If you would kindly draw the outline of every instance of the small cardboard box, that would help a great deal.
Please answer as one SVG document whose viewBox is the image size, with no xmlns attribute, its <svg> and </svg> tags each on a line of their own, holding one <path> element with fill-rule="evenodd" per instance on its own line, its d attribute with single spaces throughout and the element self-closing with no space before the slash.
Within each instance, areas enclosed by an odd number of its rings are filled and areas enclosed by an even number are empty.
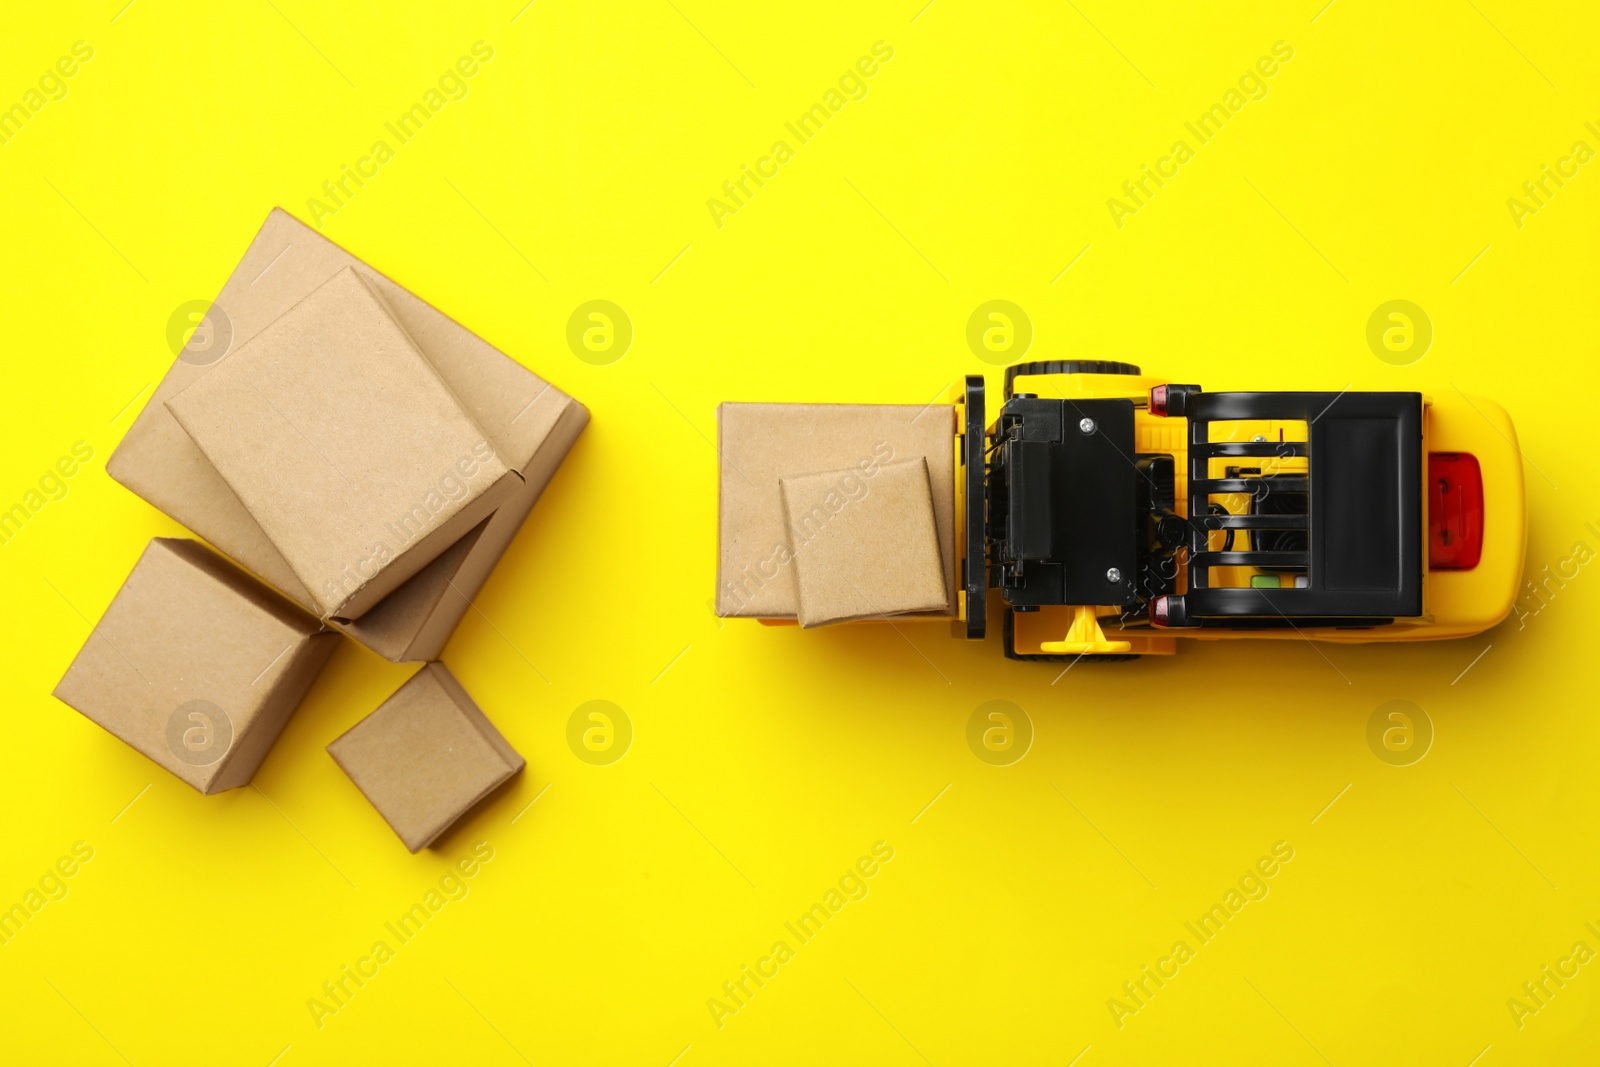
<svg viewBox="0 0 1600 1067">
<path fill-rule="evenodd" d="M 107 463 L 110 475 L 309 611 L 316 611 L 310 596 L 256 522 L 165 406 L 165 401 L 221 365 L 229 351 L 244 344 L 342 269 L 352 268 L 368 282 L 490 440 L 502 462 L 523 475 L 524 487 L 481 525 L 360 618 L 333 624 L 367 647 L 396 662 L 435 659 L 588 421 L 586 408 L 410 292 L 281 210 L 273 209 L 211 307 L 204 324 L 179 355 Z"/>
<path fill-rule="evenodd" d="M 870 480 L 856 467 L 780 478 L 790 544 L 795 548 L 794 566 L 798 595 L 798 620 L 802 627 L 912 613 L 939 613 L 947 604 L 947 592 L 926 460 L 922 457 L 881 465 Z"/>
<path fill-rule="evenodd" d="M 719 542 L 717 615 L 791 620 L 799 616 L 799 597 L 795 573 L 796 545 L 790 538 L 780 487 L 782 478 L 821 471 L 855 470 L 868 495 L 886 464 L 922 458 L 926 463 L 945 592 L 944 606 L 935 612 L 906 618 L 948 618 L 957 614 L 955 542 L 955 410 L 953 406 L 757 403 L 727 403 L 719 406 Z"/>
<path fill-rule="evenodd" d="M 156 538 L 149 545 L 54 691 L 55 696 L 206 795 L 247 784 L 339 642 L 339 636 L 195 541 Z"/>
<path fill-rule="evenodd" d="M 510 470 L 363 279 L 350 269 L 341 271 L 200 380 L 165 403 L 282 555 L 322 617 L 357 618 L 479 524 L 519 487 L 520 476 Z"/>
<path fill-rule="evenodd" d="M 329 745 L 327 751 L 413 853 L 426 847 L 482 799 L 526 765 L 441 662 L 425 665 L 379 708 Z"/>
</svg>

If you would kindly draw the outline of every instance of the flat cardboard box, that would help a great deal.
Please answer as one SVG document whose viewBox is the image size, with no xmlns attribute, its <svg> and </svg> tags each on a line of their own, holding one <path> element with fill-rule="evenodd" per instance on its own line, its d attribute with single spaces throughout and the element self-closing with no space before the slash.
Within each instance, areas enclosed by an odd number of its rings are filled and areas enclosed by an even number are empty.
<svg viewBox="0 0 1600 1067">
<path fill-rule="evenodd" d="M 311 612 L 315 610 L 309 595 L 259 526 L 167 409 L 164 402 L 216 368 L 228 349 L 216 336 L 230 337 L 233 348 L 244 344 L 339 271 L 351 267 L 369 282 L 460 402 L 485 431 L 505 465 L 523 474 L 524 487 L 463 543 L 459 542 L 359 619 L 333 624 L 367 647 L 396 662 L 435 659 L 589 419 L 587 410 L 572 398 L 281 209 L 273 209 L 213 304 L 213 325 L 226 324 L 206 335 L 211 347 L 195 342 L 178 357 L 107 463 L 111 476 Z"/>
<path fill-rule="evenodd" d="M 884 464 L 921 458 L 926 461 L 946 590 L 945 604 L 938 612 L 906 618 L 949 618 L 957 615 L 955 541 L 955 409 L 951 404 L 915 405 L 728 403 L 719 406 L 719 555 L 716 605 L 718 616 L 795 619 L 800 611 L 792 546 L 781 497 L 780 479 L 798 474 L 855 468 L 869 487 Z"/>
<path fill-rule="evenodd" d="M 790 544 L 794 546 L 799 622 L 803 628 L 858 619 L 941 611 L 947 603 L 947 593 L 926 459 L 922 458 L 883 464 L 869 480 L 856 467 L 780 478 Z"/>
<path fill-rule="evenodd" d="M 521 477 L 506 467 L 477 426 L 360 276 L 346 268 L 225 359 L 215 371 L 166 401 L 167 406 L 290 565 L 321 617 L 355 619 L 486 519 L 515 489 Z"/>
<path fill-rule="evenodd" d="M 328 752 L 413 853 L 425 848 L 483 798 L 522 769 L 526 761 L 514 751 L 442 663 L 426 664 L 379 708 L 329 745 Z"/>
<path fill-rule="evenodd" d="M 304 695 L 339 643 L 338 635 L 203 546 L 187 539 L 153 539 L 54 691 L 55 696 L 206 795 L 248 784 Z"/>
</svg>

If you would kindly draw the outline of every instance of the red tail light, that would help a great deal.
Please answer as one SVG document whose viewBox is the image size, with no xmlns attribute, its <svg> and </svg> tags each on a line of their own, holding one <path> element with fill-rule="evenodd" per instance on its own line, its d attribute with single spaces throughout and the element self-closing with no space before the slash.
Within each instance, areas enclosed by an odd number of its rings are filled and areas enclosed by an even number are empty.
<svg viewBox="0 0 1600 1067">
<path fill-rule="evenodd" d="M 1166 627 L 1169 623 L 1170 614 L 1168 597 L 1160 596 L 1150 602 L 1150 618 L 1152 626 L 1161 627 Z"/>
<path fill-rule="evenodd" d="M 1481 469 L 1475 456 L 1465 453 L 1430 453 L 1428 465 L 1429 485 L 1429 548 L 1430 568 L 1440 570 L 1470 570 L 1478 564 L 1481 557 L 1484 525 L 1484 505 Z"/>
<path fill-rule="evenodd" d="M 1163 385 L 1152 387 L 1149 394 L 1148 407 L 1150 414 L 1161 417 L 1166 417 L 1168 413 L 1168 386 Z"/>
</svg>

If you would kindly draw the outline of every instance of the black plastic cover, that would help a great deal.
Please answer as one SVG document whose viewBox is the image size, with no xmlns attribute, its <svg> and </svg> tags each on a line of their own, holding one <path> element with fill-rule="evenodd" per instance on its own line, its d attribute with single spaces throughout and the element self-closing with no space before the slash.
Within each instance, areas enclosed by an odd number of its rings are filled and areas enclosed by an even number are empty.
<svg viewBox="0 0 1600 1067">
<path fill-rule="evenodd" d="M 999 427 L 1004 441 L 996 455 L 1005 495 L 1003 542 L 997 547 L 1006 602 L 1017 607 L 1075 604 L 1128 606 L 1136 601 L 1141 530 L 1134 428 L 1134 404 L 1128 399 L 1061 400 L 1019 397 L 1006 401 Z"/>
</svg>

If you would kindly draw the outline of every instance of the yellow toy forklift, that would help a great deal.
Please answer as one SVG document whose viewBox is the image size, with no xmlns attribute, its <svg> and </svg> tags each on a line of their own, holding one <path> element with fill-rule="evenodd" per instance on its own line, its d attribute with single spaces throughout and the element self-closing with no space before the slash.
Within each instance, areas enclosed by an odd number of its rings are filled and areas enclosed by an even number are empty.
<svg viewBox="0 0 1600 1067">
<path fill-rule="evenodd" d="M 1002 600 L 1004 653 L 1020 660 L 1113 662 L 1175 651 L 1179 639 L 1259 638 L 1348 642 L 1433 640 L 1473 635 L 1507 617 L 1521 579 L 1525 540 L 1524 485 L 1514 429 L 1506 412 L 1488 400 L 1410 392 L 1215 392 L 1148 376 L 1129 363 L 1051 360 L 1008 367 L 998 415 L 987 423 L 984 379 L 969 376 L 957 405 L 961 620 L 968 638 L 984 638 L 990 592 Z"/>
</svg>

